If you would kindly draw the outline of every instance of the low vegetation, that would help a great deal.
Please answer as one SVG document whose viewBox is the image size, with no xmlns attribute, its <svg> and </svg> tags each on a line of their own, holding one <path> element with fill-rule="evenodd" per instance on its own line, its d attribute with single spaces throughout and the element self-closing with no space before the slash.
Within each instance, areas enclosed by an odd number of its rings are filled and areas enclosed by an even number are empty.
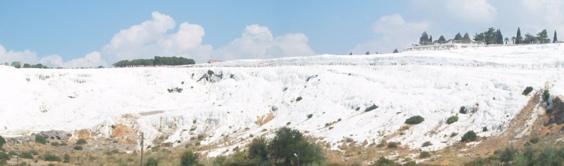
<svg viewBox="0 0 564 166">
<path fill-rule="evenodd" d="M 531 92 L 533 91 L 533 88 L 531 86 L 527 86 L 529 87 L 526 87 L 522 93 L 522 94 L 526 96 Z"/>
<path fill-rule="evenodd" d="M 35 135 L 34 139 L 35 141 L 36 142 L 42 144 L 46 144 L 47 142 L 47 138 L 41 135 Z"/>
<path fill-rule="evenodd" d="M 466 164 L 467 165 L 477 166 L 494 165 L 512 165 L 537 166 L 535 165 L 544 166 L 561 166 L 564 162 L 564 147 L 560 146 L 561 147 L 548 146 L 544 145 L 538 146 L 532 146 L 528 145 L 520 149 L 509 147 L 497 151 L 492 155 L 485 158 L 478 158 Z"/>
<path fill-rule="evenodd" d="M 424 121 L 424 118 L 422 116 L 416 115 L 418 116 L 413 116 L 407 119 L 406 118 L 405 124 L 414 125 L 419 124 Z"/>
<path fill-rule="evenodd" d="M 471 131 L 466 132 L 462 137 L 461 140 L 463 142 L 470 142 L 475 141 L 477 140 L 477 136 L 475 132 L 471 130 Z"/>
<path fill-rule="evenodd" d="M 184 65 L 195 64 L 195 61 L 192 59 L 190 59 L 182 57 L 162 57 L 156 56 L 152 59 L 143 59 L 123 60 L 119 61 L 113 64 L 113 66 L 118 67 L 124 67 L 145 66 L 151 66 L 170 65 L 172 66 L 177 65 Z"/>
<path fill-rule="evenodd" d="M 452 116 L 448 118 L 446 122 L 447 124 L 451 124 L 454 123 L 458 121 L 458 116 Z"/>
</svg>

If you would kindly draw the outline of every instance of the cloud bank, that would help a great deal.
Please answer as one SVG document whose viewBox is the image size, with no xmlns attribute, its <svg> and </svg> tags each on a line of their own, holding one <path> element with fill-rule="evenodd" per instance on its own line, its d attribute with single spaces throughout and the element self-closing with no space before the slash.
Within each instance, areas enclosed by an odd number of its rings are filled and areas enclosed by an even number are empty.
<svg viewBox="0 0 564 166">
<path fill-rule="evenodd" d="M 259 25 L 250 25 L 245 28 L 240 37 L 237 38 L 216 50 L 210 45 L 204 43 L 205 30 L 201 25 L 184 22 L 177 25 L 173 18 L 165 14 L 156 11 L 151 14 L 150 19 L 122 30 L 115 34 L 108 43 L 102 46 L 100 50 L 96 50 L 78 58 L 64 61 L 62 57 L 58 55 L 50 55 L 39 58 L 37 53 L 28 50 L 20 51 L 7 50 L 0 44 L 0 62 L 6 62 L 19 61 L 25 63 L 40 63 L 54 67 L 65 67 L 69 68 L 86 67 L 108 66 L 117 61 L 126 59 L 149 58 L 156 56 L 180 56 L 194 59 L 199 63 L 206 62 L 211 59 L 216 60 L 244 59 L 253 58 L 272 58 L 292 56 L 307 56 L 315 54 L 309 45 L 307 35 L 299 33 L 286 34 L 279 36 L 274 36 L 271 31 L 267 27 Z"/>
</svg>

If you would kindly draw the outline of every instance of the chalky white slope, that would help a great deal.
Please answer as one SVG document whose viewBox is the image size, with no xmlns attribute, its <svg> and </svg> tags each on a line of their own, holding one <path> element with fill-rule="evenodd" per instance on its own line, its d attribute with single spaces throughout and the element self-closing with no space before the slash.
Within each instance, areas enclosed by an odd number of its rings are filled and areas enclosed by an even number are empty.
<svg viewBox="0 0 564 166">
<path fill-rule="evenodd" d="M 214 144 L 221 149 L 248 141 L 253 136 L 272 133 L 276 128 L 287 126 L 304 131 L 307 135 L 320 138 L 331 143 L 336 147 L 343 138 L 351 138 L 359 142 L 378 143 L 382 138 L 399 130 L 407 118 L 416 115 L 423 116 L 425 121 L 390 139 L 413 148 L 420 148 L 423 142 L 429 141 L 434 144 L 426 150 L 437 150 L 459 141 L 461 136 L 449 137 L 452 132 L 462 133 L 469 130 L 477 131 L 479 136 L 489 136 L 501 133 L 531 97 L 521 95 L 525 86 L 533 86 L 536 90 L 550 86 L 552 93 L 558 95 L 564 93 L 564 45 L 550 44 L 544 45 L 490 47 L 435 51 L 415 51 L 393 54 L 347 56 L 327 55 L 266 60 L 245 60 L 181 67 L 154 67 L 87 69 L 17 69 L 0 65 L 0 135 L 7 136 L 24 135 L 39 131 L 91 129 L 103 136 L 109 136 L 108 126 L 119 123 L 126 124 L 145 134 L 146 143 L 164 134 L 166 141 L 176 145 L 189 142 L 191 137 L 206 135 L 203 144 Z M 445 124 L 446 118 L 459 114 L 459 121 L 449 125 Z M 461 106 L 477 111 L 473 113 L 458 114 Z M 214 71 L 210 78 L 198 80 L 210 71 Z M 366 107 L 377 105 L 377 109 L 365 112 Z M 181 87 L 181 92 L 167 90 Z M 485 126 L 488 130 L 482 131 Z"/>
</svg>

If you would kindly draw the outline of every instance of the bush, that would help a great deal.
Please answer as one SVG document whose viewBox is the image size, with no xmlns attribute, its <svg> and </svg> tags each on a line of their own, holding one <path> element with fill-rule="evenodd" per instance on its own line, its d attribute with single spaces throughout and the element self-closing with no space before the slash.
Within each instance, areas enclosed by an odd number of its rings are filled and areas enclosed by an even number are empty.
<svg viewBox="0 0 564 166">
<path fill-rule="evenodd" d="M 431 153 L 430 152 L 422 151 L 419 156 L 419 158 L 424 159 L 422 158 L 427 158 L 431 157 Z"/>
<path fill-rule="evenodd" d="M 41 135 L 35 135 L 35 142 L 42 144 L 46 144 L 47 142 L 47 141 L 46 137 L 45 137 Z"/>
<path fill-rule="evenodd" d="M 470 142 L 475 141 L 477 140 L 477 136 L 475 132 L 471 130 L 471 131 L 466 132 L 462 137 L 461 141 L 464 142 Z"/>
<path fill-rule="evenodd" d="M 400 166 L 400 164 L 394 162 L 394 161 L 387 159 L 385 157 L 381 157 L 372 165 L 377 166 Z"/>
<path fill-rule="evenodd" d="M 424 121 L 424 118 L 418 115 L 417 116 L 413 116 L 409 118 L 405 121 L 406 124 L 415 125 L 420 123 Z"/>
<path fill-rule="evenodd" d="M 259 165 L 266 164 L 268 163 L 268 144 L 267 140 L 261 137 L 260 137 L 252 140 L 251 144 L 249 146 L 248 155 L 249 159 L 257 161 Z"/>
<path fill-rule="evenodd" d="M 399 143 L 397 142 L 390 142 L 387 144 L 387 148 L 394 149 L 392 148 L 397 148 L 399 145 Z"/>
<path fill-rule="evenodd" d="M 468 109 L 464 106 L 461 106 L 459 110 L 460 115 L 461 114 L 465 114 L 468 113 Z"/>
<path fill-rule="evenodd" d="M 82 145 L 87 144 L 87 141 L 84 139 L 80 139 L 76 141 L 77 146 L 78 145 Z"/>
<path fill-rule="evenodd" d="M 307 119 L 311 119 L 313 116 L 313 114 L 308 114 L 307 117 Z"/>
<path fill-rule="evenodd" d="M 22 152 L 20 155 L 21 158 L 29 159 L 33 159 L 33 155 L 32 152 Z"/>
<path fill-rule="evenodd" d="M 0 151 L 0 160 L 9 160 L 10 159 L 10 155 L 5 152 Z"/>
<path fill-rule="evenodd" d="M 447 124 L 451 124 L 458 121 L 458 116 L 452 116 L 448 118 L 446 122 Z"/>
<path fill-rule="evenodd" d="M 70 161 L 70 156 L 67 154 L 66 153 L 63 157 L 63 162 L 65 163 L 69 163 Z"/>
<path fill-rule="evenodd" d="M 423 143 L 422 146 L 423 147 L 431 146 L 433 144 L 429 141 L 427 141 Z"/>
<path fill-rule="evenodd" d="M 504 150 L 499 153 L 499 157 L 497 157 L 501 160 L 500 161 L 504 163 L 508 163 L 514 159 L 515 155 L 517 152 L 516 150 L 511 147 L 508 148 L 505 148 Z"/>
<path fill-rule="evenodd" d="M 320 149 L 317 145 L 309 143 L 298 130 L 291 129 L 286 127 L 278 129 L 275 136 L 271 141 L 268 146 L 269 156 L 272 161 L 273 165 L 296 165 L 298 157 L 301 164 L 307 165 L 322 162 L 323 156 Z"/>
<path fill-rule="evenodd" d="M 378 106 L 374 104 L 366 108 L 364 112 L 369 112 L 378 108 Z"/>
<path fill-rule="evenodd" d="M 76 146 L 74 146 L 73 149 L 76 150 L 83 150 L 83 147 L 78 145 Z"/>
<path fill-rule="evenodd" d="M 183 166 L 195 166 L 199 165 L 198 158 L 197 154 L 191 151 L 187 151 L 185 152 L 184 152 L 181 158 L 181 162 L 180 165 Z"/>
<path fill-rule="evenodd" d="M 55 155 L 51 154 L 45 154 L 43 157 L 44 160 L 47 161 L 61 161 L 61 158 Z"/>
<path fill-rule="evenodd" d="M 543 101 L 544 101 L 548 103 L 548 102 L 550 98 L 550 92 L 548 90 L 544 90 L 542 96 Z"/>
<path fill-rule="evenodd" d="M 522 93 L 522 95 L 523 95 L 527 96 L 531 91 L 532 93 L 533 88 L 530 86 L 526 87 L 525 89 Z"/>
<path fill-rule="evenodd" d="M 6 141 L 1 135 L 0 138 L 0 148 L 1 150 L 3 146 L 6 142 Z"/>
<path fill-rule="evenodd" d="M 146 163 L 145 166 L 158 166 L 158 160 L 154 158 L 150 157 L 150 159 L 149 157 Z"/>
</svg>

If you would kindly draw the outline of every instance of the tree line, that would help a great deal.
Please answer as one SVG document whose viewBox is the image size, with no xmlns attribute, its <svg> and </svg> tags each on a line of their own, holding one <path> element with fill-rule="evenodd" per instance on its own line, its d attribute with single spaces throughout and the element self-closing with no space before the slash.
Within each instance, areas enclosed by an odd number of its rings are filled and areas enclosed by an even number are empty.
<svg viewBox="0 0 564 166">
<path fill-rule="evenodd" d="M 15 61 L 10 64 L 8 64 L 7 62 L 3 64 L 6 66 L 11 66 L 17 68 L 49 68 L 49 67 L 42 64 L 41 63 L 35 64 L 22 63 L 18 61 Z"/>
<path fill-rule="evenodd" d="M 481 33 L 476 33 L 471 40 L 469 33 L 466 33 L 462 36 L 460 32 L 456 34 L 453 39 L 447 40 L 442 34 L 437 40 L 433 40 L 433 36 L 427 33 L 428 32 L 423 32 L 419 39 L 419 45 L 424 45 L 443 44 L 451 42 L 454 43 L 483 43 L 488 45 L 491 44 L 509 44 L 510 42 L 513 44 L 533 44 L 556 43 L 558 42 L 557 33 L 558 32 L 554 31 L 553 39 L 549 40 L 548 31 L 545 29 L 535 35 L 527 33 L 523 36 L 519 27 L 517 30 L 516 35 L 510 38 L 506 37 L 505 38 L 500 30 L 492 27 Z"/>
<path fill-rule="evenodd" d="M 123 60 L 119 61 L 113 64 L 113 66 L 118 67 L 124 67 L 145 66 L 152 66 L 169 65 L 173 65 L 171 66 L 178 65 L 184 65 L 195 64 L 195 62 L 193 59 L 189 59 L 184 57 L 162 57 L 156 56 L 152 59 L 143 59 Z"/>
</svg>

